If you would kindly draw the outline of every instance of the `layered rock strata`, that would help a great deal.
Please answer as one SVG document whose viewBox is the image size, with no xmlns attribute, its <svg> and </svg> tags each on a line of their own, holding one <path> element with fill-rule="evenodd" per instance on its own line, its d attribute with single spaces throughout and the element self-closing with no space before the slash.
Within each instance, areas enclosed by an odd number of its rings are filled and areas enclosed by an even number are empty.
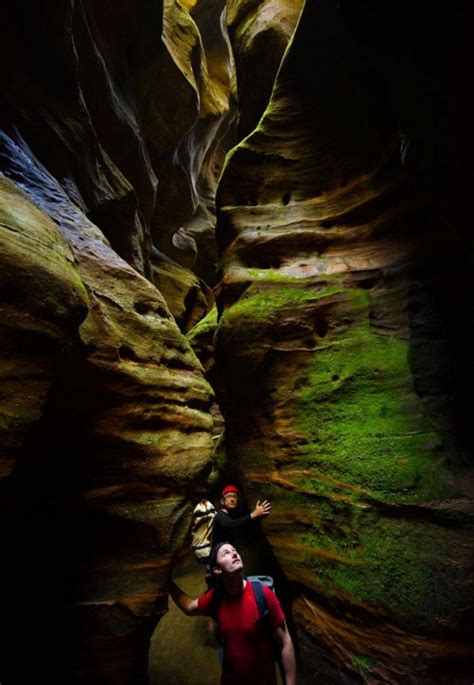
<svg viewBox="0 0 474 685">
<path fill-rule="evenodd" d="M 149 636 L 165 608 L 164 583 L 189 526 L 191 494 L 204 483 L 212 454 L 211 392 L 199 363 L 152 280 L 156 264 L 150 228 L 156 207 L 157 177 L 166 164 L 166 155 L 154 145 L 170 123 L 169 151 L 177 148 L 184 130 L 173 130 L 179 114 L 196 122 L 199 117 L 194 93 L 188 114 L 159 95 L 160 117 L 150 116 L 160 84 L 153 80 L 166 62 L 166 38 L 161 42 L 162 6 L 124 3 L 116 12 L 95 2 L 52 3 L 47 16 L 36 7 L 27 15 L 12 7 L 9 32 L 1 46 L 8 54 L 1 122 L 4 132 L 0 154 L 2 175 L 2 528 L 5 540 L 2 615 L 9 632 L 0 676 L 7 682 L 26 682 L 45 673 L 50 682 L 125 683 L 146 681 Z M 167 281 L 162 267 L 159 277 L 178 321 L 186 330 L 208 309 L 208 291 L 196 277 L 165 256 L 171 272 Z M 30 647 L 30 660 L 21 654 L 30 621 L 43 626 Z M 183 70 L 195 69 L 187 60 L 204 52 L 194 22 L 196 51 L 181 54 Z M 195 174 L 205 154 L 195 150 Z M 201 84 L 201 97 L 207 97 L 208 82 Z M 39 560 L 33 573 L 31 559 Z"/>
<path fill-rule="evenodd" d="M 212 283 L 216 279 L 213 206 L 216 183 L 232 136 L 236 90 L 231 52 L 226 33 L 223 2 L 122 3 L 118 9 L 87 1 L 51 4 L 46 15 L 41 8 L 11 8 L 8 34 L 2 42 L 4 83 L 1 117 L 2 221 L 2 519 L 5 523 L 5 571 L 3 615 L 10 632 L 1 677 L 30 681 L 33 674 L 47 673 L 50 682 L 139 682 L 146 679 L 148 638 L 164 608 L 164 583 L 176 551 L 182 546 L 189 519 L 189 501 L 208 473 L 212 451 L 211 392 L 200 365 L 175 322 L 186 332 L 213 304 L 209 288 L 187 266 Z M 44 625 L 27 661 L 21 658 L 26 619 L 34 613 Z M 34 580 L 29 578 L 30 557 L 42 558 Z M 54 656 L 47 645 L 57 645 Z M 216 404 L 212 412 L 221 421 Z"/>
<path fill-rule="evenodd" d="M 470 63 L 468 12 L 456 4 L 443 16 L 398 2 L 307 2 L 264 119 L 230 159 L 221 182 L 218 240 L 222 269 L 216 358 L 213 352 L 216 311 L 195 325 L 214 301 L 206 286 L 217 279 L 212 229 L 214 193 L 227 148 L 234 139 L 236 82 L 226 25 L 236 54 L 243 136 L 259 121 L 302 2 L 197 0 L 107 3 L 72 0 L 29 7 L 11 5 L 2 50 L 0 218 L 1 294 L 0 484 L 3 551 L 2 614 L 5 638 L 0 674 L 2 682 L 30 682 L 44 675 L 50 683 L 145 683 L 149 637 L 165 606 L 164 583 L 188 529 L 191 499 L 206 479 L 222 421 L 201 367 L 215 384 L 226 414 L 229 454 L 250 498 L 268 496 L 276 505 L 266 527 L 270 543 L 292 585 L 299 644 L 309 682 L 471 683 L 468 631 L 472 620 L 472 442 L 469 402 L 474 375 L 469 344 L 459 332 L 470 315 L 473 286 L 463 273 L 470 267 L 470 176 L 459 171 L 469 160 L 470 111 L 464 100 L 463 65 Z M 201 366 L 179 328 L 187 333 L 202 362 Z M 25 639 L 33 633 L 25 659 Z"/>
<path fill-rule="evenodd" d="M 436 176 L 417 116 L 398 118 L 407 113 L 411 81 L 424 82 L 418 72 L 401 92 L 402 76 L 392 64 L 381 63 L 345 3 L 307 3 L 278 76 L 269 106 L 257 129 L 240 144 L 229 158 L 219 187 L 217 237 L 223 274 L 216 356 L 222 384 L 229 460 L 239 470 L 249 498 L 268 497 L 275 506 L 264 528 L 277 558 L 294 588 L 293 609 L 304 666 L 317 682 L 468 683 L 473 653 L 467 634 L 472 612 L 473 507 L 468 445 L 463 439 L 465 383 L 455 369 L 467 353 L 451 336 L 449 298 L 439 280 L 447 199 L 440 201 Z M 444 283 L 459 284 L 459 275 L 447 264 Z M 432 87 L 418 93 L 421 108 L 433 94 Z M 459 291 L 450 284 L 449 295 L 460 297 Z M 465 281 L 465 298 L 472 287 Z"/>
<path fill-rule="evenodd" d="M 1 116 L 3 129 L 14 125 L 71 198 L 103 232 L 116 252 L 138 271 L 152 279 L 152 245 L 185 269 L 175 268 L 168 278 L 167 289 L 174 301 L 181 298 L 181 307 L 189 291 L 189 267 L 210 285 L 215 284 L 214 193 L 225 155 L 231 144 L 236 113 L 234 67 L 223 14 L 226 3 L 207 0 L 184 3 L 174 0 L 150 4 L 123 3 L 120 9 L 86 1 L 50 4 L 47 21 L 39 7 L 24 16 L 20 8 L 10 8 L 9 33 L 3 44 L 4 100 Z"/>
<path fill-rule="evenodd" d="M 87 312 L 88 297 L 69 246 L 53 221 L 37 207 L 17 185 L 1 175 L 0 180 L 1 203 L 0 208 L 0 250 L 2 266 L 0 286 L 2 297 L 0 314 L 1 336 L 1 425 L 0 432 L 2 448 L 0 468 L 0 478 L 7 478 L 14 470 L 17 457 L 24 445 L 24 439 L 41 417 L 61 358 L 73 345 L 78 327 Z"/>
<path fill-rule="evenodd" d="M 10 324 L 14 335 L 37 340 L 37 346 L 20 348 L 9 364 L 18 365 L 23 372 L 9 372 L 15 380 L 15 403 L 9 403 L 10 420 L 20 426 L 24 446 L 10 466 L 3 488 L 16 524 L 6 551 L 14 570 L 26 556 L 21 542 L 31 515 L 40 521 L 31 525 L 27 539 L 41 530 L 42 539 L 33 543 L 33 549 L 50 549 L 38 578 L 49 574 L 60 582 L 47 599 L 33 600 L 31 610 L 38 606 L 51 612 L 48 638 L 65 647 L 60 635 L 72 630 L 80 652 L 79 657 L 67 642 L 69 663 L 49 663 L 52 680 L 74 674 L 83 682 L 137 682 L 145 678 L 150 634 L 165 607 L 163 589 L 175 551 L 182 545 L 189 520 L 189 496 L 196 484 L 202 483 L 212 453 L 210 404 L 212 393 L 202 374 L 201 366 L 177 327 L 159 291 L 114 253 L 105 237 L 68 198 L 62 189 L 26 148 L 4 138 L 3 155 L 6 173 L 29 193 L 30 202 L 7 179 L 3 182 L 10 195 L 6 197 L 5 226 L 27 224 L 40 248 L 41 225 L 52 244 L 49 255 L 43 247 L 40 264 L 22 256 L 13 240 L 17 262 L 4 277 L 21 285 L 17 275 L 28 269 L 31 295 L 24 288 L 16 306 L 23 315 Z M 46 352 L 50 366 L 55 360 L 33 325 L 40 300 L 45 305 L 44 329 L 61 350 L 69 340 L 55 320 L 74 320 L 73 303 L 82 315 L 88 314 L 79 328 L 71 323 L 67 332 L 73 342 L 50 381 L 48 397 L 36 387 L 46 373 L 36 371 Z M 34 398 L 35 432 L 24 418 L 23 405 Z M 10 580 L 9 593 L 19 591 L 23 570 Z M 54 270 L 64 269 L 63 281 L 52 290 Z M 10 609 L 17 624 L 22 603 Z M 40 672 L 45 666 L 46 651 L 37 667 Z M 54 219 L 56 227 L 32 202 Z M 3 390 L 11 383 L 5 374 Z M 17 207 L 10 197 L 22 199 Z M 61 247 L 67 242 L 72 255 Z M 30 364 L 21 364 L 25 353 Z M 42 592 L 33 578 L 32 587 Z"/>
</svg>

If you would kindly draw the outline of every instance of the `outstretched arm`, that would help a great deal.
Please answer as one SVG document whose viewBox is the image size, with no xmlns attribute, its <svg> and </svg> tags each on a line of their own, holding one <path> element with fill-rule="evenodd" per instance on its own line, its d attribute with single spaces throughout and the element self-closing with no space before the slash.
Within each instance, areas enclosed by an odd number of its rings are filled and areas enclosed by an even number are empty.
<svg viewBox="0 0 474 685">
<path fill-rule="evenodd" d="M 214 520 L 214 526 L 217 527 L 217 526 L 224 530 L 234 529 L 246 524 L 249 524 L 251 520 L 251 515 L 247 514 L 241 517 L 233 519 L 230 516 L 223 512 L 218 512 Z"/>
<path fill-rule="evenodd" d="M 296 685 L 296 667 L 294 651 L 292 640 L 285 622 L 275 629 L 274 635 L 281 648 L 281 659 L 285 676 L 286 685 Z"/>
<path fill-rule="evenodd" d="M 244 525 L 249 524 L 252 520 L 267 516 L 271 513 L 271 504 L 266 499 L 262 502 L 258 501 L 251 513 L 237 518 L 232 518 L 227 514 L 219 511 L 214 520 L 214 525 L 219 527 L 224 530 L 234 529 Z"/>
<path fill-rule="evenodd" d="M 179 588 L 173 580 L 170 580 L 168 584 L 168 590 L 174 602 L 182 612 L 189 616 L 199 615 L 200 613 L 198 606 L 198 600 L 192 598 Z"/>
</svg>

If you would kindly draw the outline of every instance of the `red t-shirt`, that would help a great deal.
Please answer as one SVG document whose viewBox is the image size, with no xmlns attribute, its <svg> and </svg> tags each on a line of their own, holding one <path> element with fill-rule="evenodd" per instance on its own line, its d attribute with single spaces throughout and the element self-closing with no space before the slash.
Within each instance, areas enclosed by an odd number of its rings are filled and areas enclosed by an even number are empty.
<svg viewBox="0 0 474 685">
<path fill-rule="evenodd" d="M 250 582 L 246 582 L 243 593 L 235 597 L 224 596 L 219 603 L 216 618 L 224 644 L 224 658 L 222 669 L 221 685 L 276 685 L 275 665 L 272 644 L 271 633 L 284 622 L 285 618 L 279 602 L 274 593 L 268 587 L 262 586 L 269 611 L 269 618 L 265 625 L 255 623 L 260 615 Z M 198 599 L 198 608 L 203 615 L 213 615 L 212 599 L 214 590 L 212 589 Z"/>
</svg>

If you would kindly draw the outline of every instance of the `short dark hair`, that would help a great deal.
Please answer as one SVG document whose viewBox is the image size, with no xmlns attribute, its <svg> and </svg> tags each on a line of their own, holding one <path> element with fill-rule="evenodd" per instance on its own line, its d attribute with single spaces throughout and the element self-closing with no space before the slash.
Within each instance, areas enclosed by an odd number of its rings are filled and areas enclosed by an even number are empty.
<svg viewBox="0 0 474 685">
<path fill-rule="evenodd" d="M 213 569 L 217 564 L 217 559 L 218 553 L 220 549 L 223 545 L 230 544 L 232 544 L 227 541 L 221 541 L 214 545 L 214 546 L 211 551 L 209 559 L 209 567 L 211 571 L 211 573 L 213 573 Z"/>
</svg>

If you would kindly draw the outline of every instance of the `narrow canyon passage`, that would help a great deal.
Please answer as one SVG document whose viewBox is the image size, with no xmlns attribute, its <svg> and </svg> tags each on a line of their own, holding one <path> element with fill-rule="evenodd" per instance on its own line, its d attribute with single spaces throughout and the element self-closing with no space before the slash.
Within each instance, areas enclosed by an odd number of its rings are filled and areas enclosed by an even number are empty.
<svg viewBox="0 0 474 685">
<path fill-rule="evenodd" d="M 468 85 L 474 56 L 474 4 L 456 0 L 442 7 L 403 0 L 254 0 L 52 0 L 48 3 L 10 4 L 0 50 L 0 537 L 5 542 L 0 583 L 0 628 L 6 639 L 0 661 L 0 685 L 23 685 L 45 679 L 50 685 L 211 685 L 219 679 L 218 659 L 202 621 L 193 621 L 168 608 L 167 580 L 173 570 L 192 595 L 204 591 L 203 570 L 191 560 L 174 569 L 188 549 L 193 506 L 205 495 L 217 501 L 219 483 L 236 482 L 248 506 L 265 497 L 274 507 L 249 547 L 248 571 L 275 574 L 299 652 L 299 685 L 471 685 L 474 681 L 474 444 L 471 415 L 474 365 L 469 327 L 474 299 L 472 209 L 473 109 Z M 34 650 L 25 652 L 32 625 L 36 625 Z"/>
</svg>

